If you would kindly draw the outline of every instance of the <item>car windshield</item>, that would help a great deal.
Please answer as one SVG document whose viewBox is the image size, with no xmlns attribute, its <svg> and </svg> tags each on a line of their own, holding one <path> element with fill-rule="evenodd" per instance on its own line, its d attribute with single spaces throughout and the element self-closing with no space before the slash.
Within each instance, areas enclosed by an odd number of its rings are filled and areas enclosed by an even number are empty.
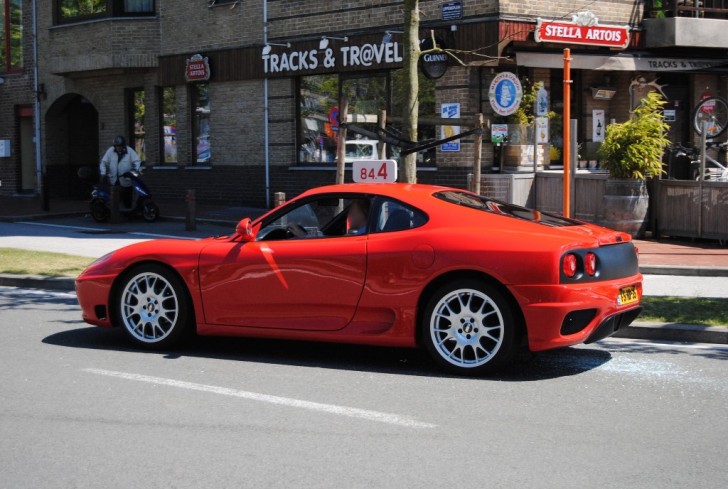
<svg viewBox="0 0 728 489">
<path fill-rule="evenodd" d="M 539 223 L 548 226 L 557 227 L 581 225 L 580 222 L 563 217 L 511 204 L 466 192 L 452 191 L 444 191 L 434 194 L 435 197 L 442 200 L 453 204 L 508 217 Z"/>
</svg>

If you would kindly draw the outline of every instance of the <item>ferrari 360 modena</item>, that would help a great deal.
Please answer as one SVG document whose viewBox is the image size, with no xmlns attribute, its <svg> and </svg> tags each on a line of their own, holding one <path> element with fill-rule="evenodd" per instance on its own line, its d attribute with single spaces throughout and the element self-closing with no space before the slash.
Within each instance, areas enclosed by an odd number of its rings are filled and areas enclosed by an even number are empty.
<svg viewBox="0 0 728 489">
<path fill-rule="evenodd" d="M 627 326 L 639 315 L 642 287 L 637 251 L 629 235 L 591 224 L 494 200 L 461 189 L 415 184 L 391 183 L 383 184 L 357 183 L 314 188 L 255 220 L 242 219 L 232 234 L 198 240 L 157 239 L 121 248 L 93 262 L 75 281 L 84 321 L 102 327 L 120 327 L 139 347 L 167 349 L 197 335 L 258 337 L 423 348 L 441 366 L 459 374 L 481 374 L 504 366 L 522 347 L 534 352 L 600 340 Z"/>
</svg>

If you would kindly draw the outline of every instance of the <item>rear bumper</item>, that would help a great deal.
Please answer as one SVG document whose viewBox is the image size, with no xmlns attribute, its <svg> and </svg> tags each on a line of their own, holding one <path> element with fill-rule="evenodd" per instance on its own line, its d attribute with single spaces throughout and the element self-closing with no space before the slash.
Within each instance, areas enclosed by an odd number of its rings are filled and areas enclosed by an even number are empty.
<svg viewBox="0 0 728 489">
<path fill-rule="evenodd" d="M 628 326 L 638 315 L 641 310 L 640 303 L 642 296 L 642 276 L 639 274 L 628 278 L 584 284 L 511 286 L 511 291 L 521 307 L 526 324 L 529 348 L 533 351 L 538 351 L 584 343 L 590 343 L 609 336 L 618 330 Z M 638 294 L 638 301 L 622 306 L 618 301 L 620 289 L 634 285 Z"/>
</svg>

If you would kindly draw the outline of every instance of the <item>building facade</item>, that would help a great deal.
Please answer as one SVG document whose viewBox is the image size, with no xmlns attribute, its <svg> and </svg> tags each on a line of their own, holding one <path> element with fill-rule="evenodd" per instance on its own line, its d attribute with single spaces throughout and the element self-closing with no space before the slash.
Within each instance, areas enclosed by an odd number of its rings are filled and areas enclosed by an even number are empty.
<svg viewBox="0 0 728 489">
<path fill-rule="evenodd" d="M 396 117 L 403 113 L 402 44 L 403 7 L 399 2 L 267 0 L 114 0 L 37 2 L 38 90 L 34 88 L 32 18 L 27 2 L 5 0 L 6 61 L 1 92 L 0 139 L 9 140 L 12 155 L 0 158 L 0 194 L 41 191 L 41 177 L 51 197 L 84 199 L 88 188 L 76 177 L 79 167 L 95 165 L 116 134 L 124 135 L 142 156 L 147 168 L 145 178 L 160 199 L 182 199 L 187 189 L 196 189 L 198 201 L 230 205 L 270 205 L 273 192 L 285 192 L 290 198 L 311 187 L 334 182 L 340 102 L 347 100 L 352 123 L 371 132 L 382 109 L 393 119 L 389 127 L 397 130 Z M 420 0 L 421 38 L 446 48 L 452 54 L 445 73 L 436 80 L 421 76 L 419 117 L 456 116 L 467 122 L 481 112 L 489 124 L 510 122 L 492 108 L 490 86 L 499 73 L 510 72 L 527 88 L 538 82 L 548 92 L 548 111 L 552 113 L 543 163 L 557 162 L 562 122 L 557 118 L 563 106 L 563 48 L 570 47 L 572 55 L 571 109 L 585 161 L 593 161 L 604 124 L 627 119 L 631 107 L 650 90 L 661 90 L 667 98 L 672 141 L 689 142 L 697 137 L 690 125 L 691 109 L 706 94 L 728 96 L 728 38 L 717 34 L 728 25 L 728 8 L 720 2 L 654 2 L 612 1 L 588 3 L 586 15 L 573 1 L 463 1 Z M 465 187 L 473 165 L 473 136 L 418 153 L 418 181 Z M 620 27 L 628 36 L 620 46 L 589 43 L 567 35 L 577 23 Z M 483 172 L 523 166 L 511 149 L 492 143 L 486 132 L 482 153 Z M 40 168 L 33 167 L 33 139 L 28 140 L 35 100 L 39 104 Z M 469 128 L 421 124 L 419 139 L 436 138 Z M 8 34 L 15 22 L 23 25 L 22 67 L 7 62 L 7 53 L 18 58 L 17 40 Z M 565 22 L 561 28 L 539 35 L 539 20 Z M 357 135 L 346 137 L 355 153 Z M 388 154 L 396 158 L 399 148 L 389 145 Z M 518 142 L 512 132 L 508 143 Z"/>
</svg>

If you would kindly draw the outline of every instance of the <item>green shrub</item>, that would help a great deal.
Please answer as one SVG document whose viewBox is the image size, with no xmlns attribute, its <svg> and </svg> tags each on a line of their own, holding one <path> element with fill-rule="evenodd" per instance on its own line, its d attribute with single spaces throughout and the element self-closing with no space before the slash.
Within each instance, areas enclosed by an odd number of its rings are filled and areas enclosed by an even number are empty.
<svg viewBox="0 0 728 489">
<path fill-rule="evenodd" d="M 598 152 L 601 166 L 608 170 L 611 178 L 622 179 L 637 179 L 644 180 L 649 176 L 659 175 L 662 171 L 662 158 L 665 148 L 671 143 L 667 137 L 669 127 L 664 121 L 662 107 L 666 102 L 662 96 L 656 92 L 650 92 L 641 102 L 639 106 L 632 112 L 633 117 L 624 122 L 607 125 L 605 138 Z"/>
</svg>

